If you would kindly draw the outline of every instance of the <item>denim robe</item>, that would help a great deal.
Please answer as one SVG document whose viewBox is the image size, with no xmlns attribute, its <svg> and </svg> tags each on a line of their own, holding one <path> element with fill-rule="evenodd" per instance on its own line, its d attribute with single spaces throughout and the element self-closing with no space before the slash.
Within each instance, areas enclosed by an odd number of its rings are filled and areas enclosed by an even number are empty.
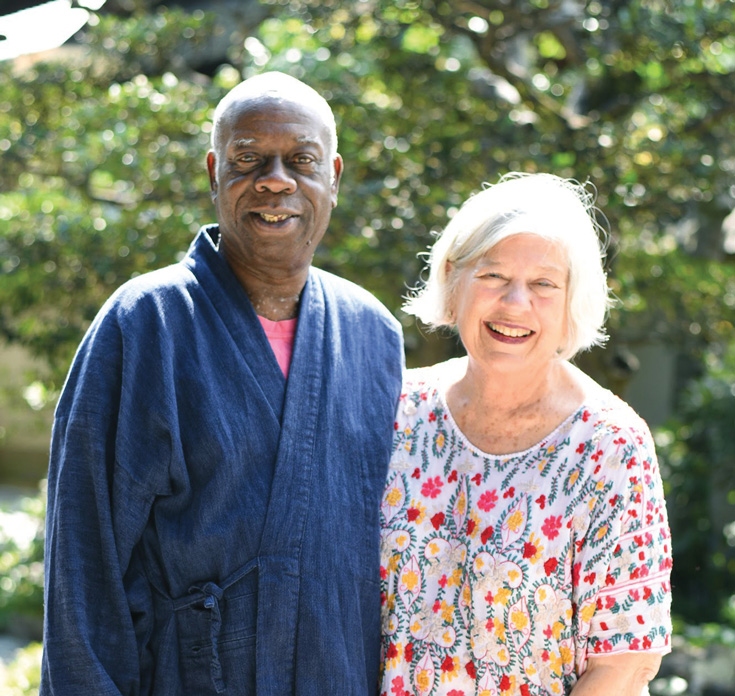
<svg viewBox="0 0 735 696">
<path fill-rule="evenodd" d="M 285 380 L 246 294 L 217 250 L 217 226 L 202 228 L 182 263 L 130 280 L 108 300 L 81 343 L 58 405 L 52 439 L 48 487 L 44 648 L 41 694 L 153 694 L 364 695 L 377 691 L 380 630 L 378 510 L 388 464 L 403 361 L 399 323 L 367 292 L 346 281 L 312 267 L 302 296 L 289 379 Z"/>
</svg>

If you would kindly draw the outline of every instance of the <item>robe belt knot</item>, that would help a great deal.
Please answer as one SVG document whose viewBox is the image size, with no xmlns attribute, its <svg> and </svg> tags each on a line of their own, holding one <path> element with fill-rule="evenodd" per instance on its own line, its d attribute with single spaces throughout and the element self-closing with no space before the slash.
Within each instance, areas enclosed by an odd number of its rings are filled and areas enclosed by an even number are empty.
<svg viewBox="0 0 735 696">
<path fill-rule="evenodd" d="M 201 587 L 194 586 L 190 589 L 190 593 L 201 593 L 204 597 L 203 606 L 210 611 L 210 637 L 212 653 L 211 654 L 210 669 L 213 683 L 217 693 L 221 693 L 225 691 L 225 687 L 219 653 L 219 640 L 222 621 L 221 612 L 219 603 L 225 591 L 213 582 L 208 582 Z"/>
</svg>

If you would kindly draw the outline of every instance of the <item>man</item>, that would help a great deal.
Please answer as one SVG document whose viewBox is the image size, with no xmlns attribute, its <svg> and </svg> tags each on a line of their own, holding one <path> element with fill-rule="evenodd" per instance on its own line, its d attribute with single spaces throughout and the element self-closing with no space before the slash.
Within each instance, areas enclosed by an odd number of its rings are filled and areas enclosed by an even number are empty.
<svg viewBox="0 0 735 696">
<path fill-rule="evenodd" d="M 336 201 L 342 166 L 331 109 L 311 88 L 285 75 L 270 72 L 241 83 L 217 106 L 207 163 L 218 224 L 202 228 L 183 262 L 127 282 L 105 305 L 80 346 L 57 409 L 50 462 L 46 562 L 46 613 L 41 694 L 259 694 L 367 694 L 376 690 L 380 626 L 378 509 L 388 462 L 402 366 L 402 344 L 398 324 L 371 295 L 344 280 L 310 267 L 314 250 L 324 234 Z"/>
</svg>

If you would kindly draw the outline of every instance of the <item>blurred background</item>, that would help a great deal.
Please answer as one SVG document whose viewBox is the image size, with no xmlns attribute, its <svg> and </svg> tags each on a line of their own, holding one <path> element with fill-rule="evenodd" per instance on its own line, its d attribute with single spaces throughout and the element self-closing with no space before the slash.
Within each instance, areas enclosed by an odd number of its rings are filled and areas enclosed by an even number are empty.
<svg viewBox="0 0 735 696">
<path fill-rule="evenodd" d="M 326 96 L 335 111 L 345 169 L 338 207 L 315 264 L 356 281 L 376 294 L 404 324 L 408 365 L 427 364 L 461 352 L 456 337 L 428 334 L 400 312 L 401 297 L 421 279 L 421 253 L 468 195 L 507 171 L 543 171 L 594 183 L 610 234 L 609 277 L 618 302 L 609 319 L 610 343 L 577 359 L 581 367 L 633 405 L 648 421 L 657 442 L 673 531 L 675 645 L 650 693 L 718 696 L 735 693 L 735 4 L 732 0 L 236 0 L 161 2 L 150 0 L 3 1 L 0 13 L 0 689 L 8 695 L 37 693 L 42 608 L 44 484 L 52 413 L 74 350 L 96 312 L 112 290 L 133 276 L 180 260 L 201 224 L 213 221 L 205 163 L 213 107 L 229 88 L 254 73 L 277 69 L 301 78 Z"/>
</svg>

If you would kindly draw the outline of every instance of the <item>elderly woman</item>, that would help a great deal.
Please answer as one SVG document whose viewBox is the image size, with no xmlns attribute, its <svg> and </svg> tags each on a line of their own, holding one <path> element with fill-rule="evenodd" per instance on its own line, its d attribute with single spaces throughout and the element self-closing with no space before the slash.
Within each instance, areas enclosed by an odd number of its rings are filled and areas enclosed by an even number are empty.
<svg viewBox="0 0 735 696">
<path fill-rule="evenodd" d="M 394 449 L 382 509 L 383 670 L 381 694 L 466 696 L 545 695 L 641 696 L 670 646 L 670 534 L 654 448 L 647 425 L 630 407 L 568 362 L 576 353 L 604 341 L 603 323 L 609 299 L 591 196 L 581 185 L 548 174 L 510 175 L 465 202 L 431 250 L 428 283 L 405 307 L 432 327 L 455 327 L 468 355 L 407 373 L 395 426 Z"/>
</svg>

